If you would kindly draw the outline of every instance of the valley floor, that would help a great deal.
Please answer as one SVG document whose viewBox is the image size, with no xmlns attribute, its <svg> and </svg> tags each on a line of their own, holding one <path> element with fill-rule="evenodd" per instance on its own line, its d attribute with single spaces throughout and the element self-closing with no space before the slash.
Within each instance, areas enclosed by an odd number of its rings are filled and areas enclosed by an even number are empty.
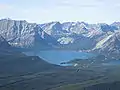
<svg viewBox="0 0 120 90">
<path fill-rule="evenodd" d="M 120 70 L 119 72 L 120 66 L 115 66 L 117 67 L 109 67 L 93 68 L 80 69 L 78 72 L 76 68 L 66 67 L 64 69 L 54 70 L 52 72 L 52 70 L 44 72 L 39 72 L 23 73 L 25 74 L 20 73 L 15 75 L 15 74 L 7 76 L 8 75 L 0 75 L 0 90 L 98 90 L 96 89 L 88 89 L 88 87 L 98 84 L 104 83 L 108 83 L 113 82 L 120 81 Z M 106 90 L 105 88 L 101 88 L 103 89 L 99 89 L 100 90 Z M 120 87 L 119 89 L 115 89 L 116 90 L 120 90 Z M 110 89 L 111 90 L 113 90 L 114 89 Z M 110 86 L 111 88 L 111 83 Z M 85 88 L 87 89 L 84 89 Z M 107 90 L 110 90 L 108 89 Z"/>
</svg>

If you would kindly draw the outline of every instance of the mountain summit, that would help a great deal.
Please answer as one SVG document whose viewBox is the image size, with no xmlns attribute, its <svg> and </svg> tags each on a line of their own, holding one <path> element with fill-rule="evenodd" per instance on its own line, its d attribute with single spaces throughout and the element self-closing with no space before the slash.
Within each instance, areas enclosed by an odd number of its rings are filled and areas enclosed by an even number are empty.
<svg viewBox="0 0 120 90">
<path fill-rule="evenodd" d="M 113 53 L 119 52 L 119 47 L 120 40 L 119 42 L 120 34 L 119 36 L 120 30 L 120 23 L 118 22 L 116 22 L 110 25 L 103 23 L 94 24 L 90 24 L 83 22 L 66 22 L 62 23 L 58 22 L 53 22 L 41 24 L 31 23 L 26 22 L 28 21 L 22 20 L 17 20 L 5 19 L 1 19 L 0 22 L 0 34 L 5 40 L 5 41 L 13 47 L 25 49 L 31 49 L 35 50 L 46 49 L 62 49 L 82 51 L 95 51 L 100 53 L 109 52 L 110 54 Z M 114 52 L 115 51 L 117 52 Z"/>
</svg>

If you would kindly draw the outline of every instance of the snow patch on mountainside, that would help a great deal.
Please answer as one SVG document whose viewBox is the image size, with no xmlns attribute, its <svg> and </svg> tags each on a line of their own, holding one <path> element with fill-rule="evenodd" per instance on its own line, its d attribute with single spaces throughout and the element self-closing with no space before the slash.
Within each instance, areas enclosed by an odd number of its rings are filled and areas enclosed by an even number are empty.
<svg viewBox="0 0 120 90">
<path fill-rule="evenodd" d="M 23 48 L 33 49 L 35 48 L 37 50 L 41 48 L 42 49 L 44 48 L 46 51 L 48 48 L 53 49 L 61 49 L 61 48 L 80 51 L 80 50 L 84 51 L 85 50 L 93 51 L 93 50 L 98 52 L 101 51 L 106 51 L 105 53 L 108 51 L 113 51 L 113 48 L 116 52 L 119 46 L 120 47 L 119 42 L 120 44 L 120 34 L 117 32 L 120 32 L 119 26 L 120 28 L 120 23 L 115 23 L 110 25 L 102 23 L 96 24 L 90 24 L 83 22 L 63 22 L 65 23 L 55 22 L 46 23 L 42 24 L 30 23 L 26 22 L 28 21 L 22 20 L 23 21 L 19 20 L 3 19 L 1 20 L 0 21 L 0 34 L 6 41 L 8 43 L 14 47 Z M 113 34 L 117 33 L 116 34 L 116 35 Z"/>
<path fill-rule="evenodd" d="M 114 35 L 112 34 L 108 36 L 105 36 L 107 37 L 103 39 L 97 43 L 94 49 L 98 49 L 103 47 L 104 43 L 108 40 Z"/>
<path fill-rule="evenodd" d="M 56 41 L 60 42 L 60 44 L 67 44 L 75 42 L 74 41 L 74 39 L 70 37 L 64 37 L 60 38 Z"/>
</svg>

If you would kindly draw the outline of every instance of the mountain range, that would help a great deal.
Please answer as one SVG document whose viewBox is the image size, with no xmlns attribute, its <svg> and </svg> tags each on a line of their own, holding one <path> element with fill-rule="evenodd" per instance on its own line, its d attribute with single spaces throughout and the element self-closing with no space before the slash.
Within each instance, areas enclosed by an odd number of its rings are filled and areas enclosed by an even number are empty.
<svg viewBox="0 0 120 90">
<path fill-rule="evenodd" d="M 115 56 L 120 54 L 120 22 L 115 22 L 109 25 L 105 23 L 91 24 L 90 24 L 83 22 L 66 22 L 62 23 L 58 22 L 51 22 L 42 24 L 30 23 L 24 20 L 17 20 L 5 19 L 1 19 L 0 22 L 0 48 L 2 44 L 4 47 L 8 47 L 10 45 L 13 49 L 13 47 L 18 49 L 25 50 L 35 50 L 35 51 L 52 49 L 59 50 L 71 50 L 80 51 L 91 52 L 96 53 L 105 54 L 109 56 L 111 55 Z"/>
<path fill-rule="evenodd" d="M 119 73 L 120 65 L 106 65 L 102 63 L 109 62 L 115 60 L 116 57 L 119 62 L 120 54 L 120 23 L 116 22 L 110 25 L 102 23 L 96 24 L 90 24 L 83 22 L 67 22 L 63 23 L 57 22 L 44 23 L 44 24 L 29 23 L 26 21 L 21 20 L 1 19 L 0 22 L 0 78 L 0 90 L 34 90 L 38 90 L 42 89 L 43 90 L 97 90 L 95 89 L 104 90 L 108 89 L 113 90 L 119 90 L 120 82 L 120 77 Z M 70 60 L 67 64 L 72 63 L 76 66 L 61 66 L 49 63 L 45 61 L 42 57 L 34 56 L 27 56 L 20 51 L 26 52 L 24 51 L 30 51 L 37 52 L 41 50 L 57 50 L 55 51 L 64 50 L 70 50 L 80 52 L 90 52 L 100 54 L 100 55 L 86 59 L 79 59 Z M 65 56 L 61 56 L 61 58 L 63 57 Z M 110 56 L 108 57 L 105 56 Z"/>
</svg>

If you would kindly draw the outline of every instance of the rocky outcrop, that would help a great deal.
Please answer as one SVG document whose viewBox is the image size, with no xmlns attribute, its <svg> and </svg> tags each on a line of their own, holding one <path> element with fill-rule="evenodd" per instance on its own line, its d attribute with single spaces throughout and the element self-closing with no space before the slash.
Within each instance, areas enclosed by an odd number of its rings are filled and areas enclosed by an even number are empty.
<svg viewBox="0 0 120 90">
<path fill-rule="evenodd" d="M 9 44 L 15 47 L 24 48 L 40 48 L 49 47 L 49 43 L 50 44 L 52 45 L 52 41 L 55 41 L 54 38 L 53 38 L 44 32 L 38 24 L 34 23 L 29 23 L 26 21 L 19 21 L 7 19 L 4 19 L 0 20 L 0 35 L 2 35 L 6 40 Z"/>
<path fill-rule="evenodd" d="M 30 23 L 26 22 L 28 21 L 22 20 L 23 21 L 19 20 L 4 19 L 0 20 L 0 34 L 11 46 L 19 48 L 29 49 L 38 50 L 38 51 L 41 49 L 62 49 L 82 51 L 95 51 L 99 53 L 105 53 L 109 52 L 108 54 L 114 53 L 118 53 L 119 51 L 119 34 L 120 30 L 119 29 L 120 25 L 119 22 L 116 22 L 110 25 L 104 23 L 94 24 L 90 24 L 83 22 L 64 22 L 66 23 L 54 22 L 46 23 L 42 24 Z"/>
</svg>

